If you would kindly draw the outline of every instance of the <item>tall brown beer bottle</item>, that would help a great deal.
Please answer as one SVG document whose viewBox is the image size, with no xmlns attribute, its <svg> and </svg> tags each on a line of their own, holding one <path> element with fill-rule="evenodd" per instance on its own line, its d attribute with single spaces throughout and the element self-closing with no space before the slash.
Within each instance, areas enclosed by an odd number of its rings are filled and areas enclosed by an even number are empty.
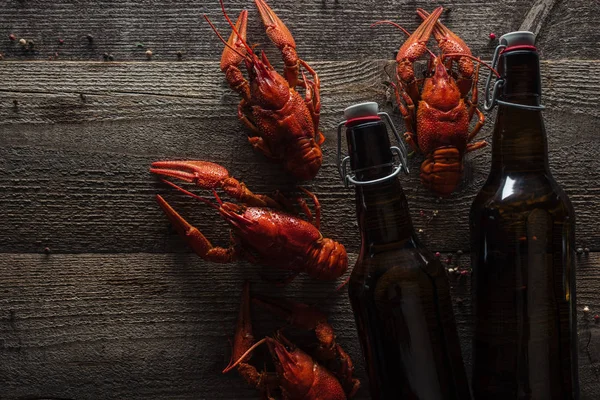
<svg viewBox="0 0 600 400">
<path fill-rule="evenodd" d="M 402 166 L 395 165 L 393 153 L 399 154 L 406 169 L 406 161 L 399 147 L 391 147 L 385 124 L 378 115 L 376 103 L 365 103 L 348 108 L 345 112 L 347 120 L 345 124 L 349 155 L 343 162 L 338 158 L 342 178 L 354 184 L 356 189 L 356 209 L 361 238 L 360 253 L 349 282 L 349 296 L 354 313 L 369 380 L 370 393 L 373 400 L 462 400 L 471 399 L 454 318 L 446 272 L 438 259 L 421 245 L 413 228 L 406 199 L 397 175 Z M 348 160 L 352 171 L 347 174 L 346 167 Z"/>
<path fill-rule="evenodd" d="M 577 358 L 574 240 L 575 218 L 571 204 L 548 170 L 547 141 L 540 105 L 541 91 L 539 60 L 532 32 L 512 32 L 502 37 L 494 58 L 500 77 L 495 87 L 490 108 L 496 103 L 498 107 L 493 135 L 492 166 L 488 179 L 474 201 L 470 213 L 472 276 L 472 291 L 475 322 L 473 364 L 473 392 L 475 400 L 570 400 L 579 398 Z"/>
</svg>

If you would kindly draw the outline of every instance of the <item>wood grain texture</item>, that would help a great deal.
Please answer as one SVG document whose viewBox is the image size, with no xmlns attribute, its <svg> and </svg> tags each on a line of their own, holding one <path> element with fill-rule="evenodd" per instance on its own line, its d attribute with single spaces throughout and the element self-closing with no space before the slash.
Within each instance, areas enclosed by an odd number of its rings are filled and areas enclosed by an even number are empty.
<svg viewBox="0 0 600 400">
<path fill-rule="evenodd" d="M 541 49 L 542 58 L 551 58 L 592 59 L 597 59 L 600 42 L 600 33 L 597 28 L 600 21 L 600 2 L 585 0 L 564 0 L 558 2 L 546 20 L 535 45 Z"/>
<path fill-rule="evenodd" d="M 176 60 L 176 52 L 183 51 L 184 59 L 205 60 L 218 60 L 223 47 L 202 17 L 204 13 L 208 14 L 227 35 L 229 31 L 222 16 L 217 0 L 189 3 L 183 3 L 171 0 L 95 1 L 1 0 L 0 7 L 0 49 L 7 59 L 45 59 L 58 53 L 58 60 L 101 60 L 104 53 L 113 55 L 116 60 L 144 60 L 146 49 L 152 49 L 155 60 Z M 335 60 L 389 58 L 405 39 L 402 33 L 390 27 L 368 28 L 374 21 L 389 19 L 401 23 L 407 30 L 414 31 L 420 22 L 415 13 L 417 6 L 432 10 L 433 6 L 429 1 L 368 1 L 358 0 L 298 2 L 294 1 L 270 0 L 270 4 L 287 25 L 295 37 L 300 55 L 307 60 Z M 442 17 L 443 23 L 462 37 L 476 55 L 490 58 L 495 44 L 488 39 L 490 31 L 499 35 L 518 29 L 533 2 L 504 0 L 491 2 L 451 0 L 443 2 L 446 12 Z M 542 30 L 542 34 L 551 39 L 556 34 L 563 34 L 558 38 L 559 47 L 551 40 L 544 41 L 542 47 L 554 58 L 580 57 L 596 58 L 599 40 L 595 23 L 581 24 L 578 15 L 590 17 L 592 21 L 598 21 L 597 2 L 585 0 L 562 1 L 560 8 L 552 14 L 551 24 L 560 28 Z M 244 8 L 250 9 L 249 40 L 260 44 L 276 57 L 267 39 L 252 0 L 232 0 L 225 3 L 233 18 Z M 35 43 L 34 50 L 24 50 L 17 43 L 19 38 L 32 39 Z M 7 39 L 10 34 L 17 35 L 17 41 L 12 42 Z M 85 38 L 89 33 L 94 37 L 91 43 Z M 60 38 L 66 40 L 62 46 L 58 44 Z"/>
<path fill-rule="evenodd" d="M 84 62 L 2 62 L 0 66 L 3 82 L 0 88 L 0 125 L 18 123 L 72 123 L 175 118 L 235 118 L 239 97 L 228 88 L 216 62 L 114 63 Z M 387 60 L 368 61 L 323 61 L 311 63 L 319 74 L 322 84 L 322 128 L 327 131 L 336 126 L 343 109 L 354 101 L 369 99 L 383 103 L 385 87 L 381 82 L 389 79 L 384 71 L 393 71 L 393 67 Z M 600 85 L 596 78 L 600 73 L 600 60 L 551 60 L 542 62 L 541 67 L 544 102 L 553 109 L 600 117 Z M 481 90 L 485 81 L 483 77 L 479 80 Z"/>
<path fill-rule="evenodd" d="M 241 283 L 244 279 L 254 280 L 252 291 L 292 297 L 307 302 L 318 302 L 329 315 L 340 343 L 348 350 L 356 364 L 357 375 L 366 383 L 354 322 L 345 291 L 332 295 L 333 285 L 301 278 L 282 290 L 260 281 L 256 267 L 243 263 L 226 266 L 206 263 L 191 255 L 161 254 L 100 255 L 96 254 L 66 255 L 34 255 L 0 254 L 0 380 L 2 384 L 2 399 L 42 396 L 75 399 L 142 399 L 254 399 L 258 396 L 234 373 L 223 375 L 219 372 L 228 363 L 229 351 L 227 340 L 235 327 Z M 600 327 L 591 317 L 600 310 L 598 291 L 600 253 L 580 255 L 577 284 L 579 309 L 580 365 L 583 400 L 593 400 L 600 387 Z M 468 371 L 470 363 L 471 322 L 468 277 L 450 274 L 455 306 L 455 313 Z M 283 323 L 255 307 L 253 311 L 256 337 L 268 335 Z M 462 267 L 469 267 L 469 255 L 465 254 L 457 262 Z M 364 387 L 356 399 L 369 398 Z M 591 308 L 588 314 L 583 313 L 583 306 Z"/>
<path fill-rule="evenodd" d="M 549 15 L 553 8 L 556 3 L 556 0 L 536 0 L 531 7 L 524 20 L 520 26 L 518 31 L 527 31 L 532 32 L 536 35 L 538 35 L 546 19 Z"/>
<path fill-rule="evenodd" d="M 150 163 L 162 159 L 203 159 L 220 163 L 257 192 L 269 193 L 277 188 L 290 189 L 290 180 L 279 168 L 251 149 L 245 138 L 245 132 L 236 116 L 237 96 L 226 87 L 215 63 L 39 63 L 0 63 L 4 76 L 10 76 L 0 94 L 0 205 L 4 212 L 0 233 L 0 252 L 41 252 L 46 246 L 59 253 L 115 252 L 160 252 L 187 251 L 183 245 L 169 236 L 169 226 L 154 201 L 154 193 L 166 195 L 182 213 L 219 244 L 227 244 L 226 225 L 207 207 L 174 194 L 146 171 Z M 572 200 L 579 217 L 578 245 L 600 251 L 600 232 L 593 223 L 600 215 L 597 199 L 600 164 L 596 134 L 600 113 L 597 107 L 600 90 L 593 76 L 600 75 L 600 61 L 552 61 L 543 64 L 545 114 L 549 140 L 550 164 L 554 174 Z M 382 80 L 385 61 L 366 62 L 316 62 L 315 66 L 322 76 L 323 90 L 322 129 L 327 139 L 324 148 L 324 164 L 316 180 L 306 185 L 318 194 L 323 206 L 323 233 L 345 244 L 352 252 L 358 249 L 358 233 L 354 217 L 353 191 L 345 189 L 338 178 L 335 150 L 336 126 L 345 107 L 357 102 L 373 100 L 392 113 L 399 127 L 401 118 L 389 102 Z M 415 225 L 430 248 L 444 251 L 468 248 L 468 211 L 473 198 L 485 180 L 489 170 L 490 152 L 489 147 L 467 156 L 465 178 L 460 190 L 448 199 L 438 200 L 422 187 L 417 174 L 422 157 L 417 156 L 409 160 L 413 173 L 402 181 L 411 206 Z M 488 114 L 488 122 L 479 136 L 489 141 L 494 117 Z M 23 69 L 37 78 L 35 82 L 18 79 Z M 438 216 L 430 220 L 433 210 L 439 210 Z"/>
</svg>

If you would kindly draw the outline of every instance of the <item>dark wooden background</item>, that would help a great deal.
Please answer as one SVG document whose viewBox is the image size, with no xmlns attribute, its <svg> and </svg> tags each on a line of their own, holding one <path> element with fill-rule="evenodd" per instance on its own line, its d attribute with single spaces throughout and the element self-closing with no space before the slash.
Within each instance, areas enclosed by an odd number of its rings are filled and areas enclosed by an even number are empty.
<svg viewBox="0 0 600 400">
<path fill-rule="evenodd" d="M 220 375 L 229 358 L 228 338 L 233 334 L 242 280 L 252 279 L 254 291 L 295 297 L 306 302 L 319 302 L 330 315 L 340 343 L 349 350 L 366 385 L 353 319 L 345 291 L 332 295 L 334 285 L 303 278 L 280 290 L 259 279 L 260 268 L 244 262 L 227 265 L 207 264 L 189 252 L 157 206 L 153 195 L 160 192 L 217 244 L 228 244 L 227 228 L 212 209 L 175 193 L 147 172 L 151 161 L 165 159 L 203 159 L 221 163 L 258 193 L 291 187 L 291 179 L 248 146 L 244 129 L 236 117 L 237 96 L 226 85 L 218 67 L 222 47 L 201 16 L 205 12 L 227 33 L 217 1 L 179 2 L 166 0 L 94 1 L 0 0 L 0 147 L 0 398 L 127 399 L 253 399 L 258 397 L 235 373 Z M 600 63 L 599 2 L 595 0 L 457 1 L 273 0 L 269 2 L 295 35 L 300 56 L 310 62 L 321 75 L 323 104 L 321 126 L 325 135 L 324 164 L 317 178 L 306 186 L 319 195 L 323 208 L 323 233 L 344 243 L 354 261 L 359 243 L 352 192 L 341 185 L 335 166 L 335 128 L 346 105 L 373 100 L 392 113 L 383 69 L 405 38 L 391 27 L 368 28 L 375 20 L 393 19 L 412 31 L 420 24 L 414 9 L 446 6 L 442 20 L 471 46 L 473 53 L 489 61 L 496 43 L 487 37 L 491 31 L 498 35 L 524 27 L 539 33 L 551 170 L 572 200 L 578 216 L 577 246 L 587 250 L 578 255 L 578 301 L 582 398 L 590 400 L 600 398 L 600 325 L 592 318 L 600 312 L 600 267 L 599 188 Z M 412 175 L 403 179 L 415 224 L 430 249 L 447 254 L 466 253 L 452 263 L 468 267 L 468 209 L 489 171 L 489 147 L 467 157 L 465 179 L 458 193 L 439 201 L 418 184 L 419 156 L 411 159 Z M 469 277 L 451 274 L 456 316 L 466 363 L 470 365 Z M 281 66 L 278 54 L 268 41 L 251 0 L 229 0 L 226 7 L 236 16 L 243 7 L 250 10 L 249 39 L 266 50 L 272 61 Z M 254 309 L 256 336 L 267 335 L 282 322 Z M 35 41 L 32 49 L 24 49 L 8 35 Z M 480 136 L 489 140 L 493 118 L 491 114 Z M 356 398 L 369 398 L 363 387 Z M 145 59 L 148 48 L 155 53 L 151 60 Z M 105 53 L 115 61 L 102 61 Z M 399 113 L 392 116 L 401 127 Z"/>
</svg>

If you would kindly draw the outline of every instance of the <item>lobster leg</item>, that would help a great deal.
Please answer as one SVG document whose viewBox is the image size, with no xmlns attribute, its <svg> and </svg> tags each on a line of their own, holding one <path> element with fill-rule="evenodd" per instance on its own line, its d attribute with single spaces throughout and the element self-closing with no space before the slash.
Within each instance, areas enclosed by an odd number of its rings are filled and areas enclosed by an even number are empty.
<svg viewBox="0 0 600 400">
<path fill-rule="evenodd" d="M 314 330 L 316 336 L 319 342 L 317 349 L 317 357 L 328 364 L 333 364 L 337 366 L 337 371 L 335 374 L 339 379 L 349 398 L 357 391 L 360 386 L 359 380 L 353 377 L 354 367 L 350 358 L 344 350 L 336 343 L 333 329 L 327 321 L 327 317 L 315 307 L 285 299 L 254 295 L 252 301 L 276 315 L 284 319 L 291 325 L 298 328 L 308 330 Z"/>
<path fill-rule="evenodd" d="M 232 246 L 228 248 L 214 247 L 199 230 L 190 224 L 182 217 L 166 202 L 162 196 L 157 195 L 157 200 L 160 206 L 178 233 L 194 251 L 197 255 L 206 260 L 219 263 L 229 263 L 236 259 L 236 249 Z"/>
<path fill-rule="evenodd" d="M 475 112 L 478 117 L 478 121 L 475 126 L 473 130 L 469 135 L 467 142 L 468 144 L 476 136 L 484 124 L 485 118 L 484 114 L 479 110 L 477 106 L 478 98 L 478 91 L 477 87 L 478 81 L 479 71 L 481 64 L 478 64 L 475 73 L 473 81 L 472 94 L 471 100 L 467 103 L 469 106 L 469 115 L 468 117 L 470 122 Z"/>
<path fill-rule="evenodd" d="M 307 63 L 303 60 L 299 60 L 300 64 L 311 74 L 313 81 L 308 81 L 304 75 L 302 84 L 306 90 L 306 96 L 305 101 L 311 113 L 313 120 L 315 132 L 318 136 L 317 144 L 321 145 L 324 142 L 325 138 L 318 129 L 320 117 L 321 102 L 320 99 L 320 80 L 315 70 Z"/>
<path fill-rule="evenodd" d="M 488 143 L 485 141 L 477 141 L 479 142 L 472 143 L 467 145 L 466 152 L 469 152 L 477 150 L 486 146 L 487 146 Z"/>
<path fill-rule="evenodd" d="M 281 156 L 273 153 L 263 138 L 258 136 L 252 136 L 247 139 L 254 149 L 259 151 L 264 154 L 268 158 L 275 160 L 281 160 Z"/>
<path fill-rule="evenodd" d="M 419 152 L 417 144 L 415 130 L 413 121 L 415 116 L 414 111 L 414 104 L 404 89 L 403 83 L 399 82 L 398 85 L 392 83 L 396 97 L 397 104 L 405 122 L 405 125 L 407 130 L 404 135 L 405 141 L 411 148 L 414 152 Z M 404 98 L 404 104 L 401 99 L 401 95 Z M 398 87 L 399 85 L 402 89 L 402 93 Z"/>
<path fill-rule="evenodd" d="M 282 53 L 282 57 L 284 62 L 284 76 L 291 88 L 295 88 L 298 84 L 299 64 L 299 60 L 295 49 L 296 45 L 292 35 L 286 26 L 264 0 L 255 0 L 256 7 L 266 28 L 266 32 L 271 41 L 277 46 Z"/>
<path fill-rule="evenodd" d="M 259 130 L 255 124 L 250 118 L 247 110 L 245 109 L 247 102 L 245 99 L 242 99 L 238 106 L 238 117 L 240 120 L 254 135 L 250 137 L 259 136 L 261 134 Z"/>
<path fill-rule="evenodd" d="M 248 189 L 245 184 L 230 176 L 228 171 L 223 167 L 214 163 L 203 161 L 158 161 L 151 164 L 150 172 L 164 176 L 174 177 L 194 184 L 205 189 L 215 189 L 220 187 L 229 195 L 251 206 L 280 208 L 280 204 L 270 197 L 265 195 L 255 194 Z"/>
</svg>

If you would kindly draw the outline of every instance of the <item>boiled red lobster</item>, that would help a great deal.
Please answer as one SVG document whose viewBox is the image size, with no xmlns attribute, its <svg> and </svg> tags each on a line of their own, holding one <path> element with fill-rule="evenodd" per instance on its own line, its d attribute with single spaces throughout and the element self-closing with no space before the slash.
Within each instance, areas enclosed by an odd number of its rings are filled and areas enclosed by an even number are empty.
<svg viewBox="0 0 600 400">
<path fill-rule="evenodd" d="M 318 363 L 309 355 L 283 336 L 281 331 L 272 337 L 267 337 L 256 343 L 254 341 L 250 311 L 250 283 L 246 282 L 243 289 L 241 305 L 233 343 L 233 349 L 230 364 L 223 370 L 223 374 L 235 368 L 248 384 L 262 392 L 265 398 L 274 399 L 273 394 L 280 391 L 284 399 L 323 400 L 343 400 L 353 397 L 360 386 L 359 380 L 353 377 L 354 368 L 351 359 L 336 341 L 333 329 L 328 323 L 326 316 L 314 307 L 288 300 L 255 296 L 252 301 L 287 319 L 289 324 L 300 329 L 314 330 L 319 343 L 317 357 L 323 364 Z M 274 361 L 276 373 L 259 372 L 249 361 L 254 350 L 262 343 L 266 343 Z"/>
<path fill-rule="evenodd" d="M 247 20 L 248 14 L 246 10 L 242 11 L 234 27 L 226 12 L 221 0 L 223 13 L 233 30 L 227 42 L 222 39 L 209 19 L 205 17 L 226 46 L 222 54 L 220 66 L 231 88 L 243 98 L 238 107 L 238 117 L 250 131 L 248 138 L 251 145 L 269 158 L 283 164 L 285 169 L 299 180 L 308 180 L 314 178 L 322 164 L 322 154 L 320 146 L 324 142 L 324 137 L 318 128 L 320 111 L 320 83 L 317 73 L 304 61 L 297 56 L 293 37 L 285 25 L 263 0 L 254 0 L 269 38 L 282 52 L 285 68 L 283 77 L 271 66 L 264 52 L 258 57 L 246 41 Z M 249 82 L 244 77 L 238 66 L 244 60 L 249 78 Z M 303 71 L 302 80 L 298 80 L 301 66 L 312 76 L 312 80 L 307 78 Z M 304 100 L 296 90 L 297 85 L 305 89 Z"/>
<path fill-rule="evenodd" d="M 397 67 L 396 76 L 398 84 L 394 84 L 397 103 L 406 125 L 405 139 L 416 152 L 423 153 L 426 157 L 421 166 L 420 177 L 423 185 L 440 196 L 448 196 L 457 188 L 462 176 L 464 154 L 484 147 L 487 143 L 483 141 L 471 143 L 482 127 L 485 120 L 483 113 L 477 107 L 478 94 L 477 87 L 479 69 L 481 65 L 491 68 L 473 55 L 463 40 L 438 21 L 443 9 L 439 7 L 430 14 L 419 8 L 417 13 L 424 21 L 399 49 L 396 59 Z M 431 56 L 424 79 L 416 79 L 414 69 L 414 62 L 427 53 Z M 426 47 L 432 32 L 442 52 L 441 56 L 437 56 Z M 470 123 L 475 114 L 479 118 L 471 131 Z M 457 63 L 457 71 L 453 70 L 453 63 Z M 375 24 L 388 23 L 390 21 L 381 21 Z M 473 60 L 479 62 L 476 68 Z M 407 33 L 401 26 L 395 25 Z"/>
<path fill-rule="evenodd" d="M 303 190 L 315 203 L 315 219 L 304 201 L 300 200 L 299 205 L 308 216 L 309 222 L 285 210 L 289 201 L 277 200 L 271 197 L 252 193 L 245 185 L 229 175 L 228 171 L 220 165 L 203 161 L 160 161 L 152 164 L 151 172 L 164 176 L 175 177 L 213 191 L 218 205 L 202 197 L 196 195 L 170 182 L 164 181 L 182 192 L 206 203 L 216 209 L 232 228 L 233 234 L 232 238 L 233 242 L 228 248 L 214 247 L 200 231 L 191 225 L 182 217 L 158 194 L 157 201 L 179 234 L 198 255 L 206 260 L 219 263 L 228 263 L 242 257 L 254 263 L 285 269 L 292 271 L 291 278 L 303 271 L 315 279 L 332 280 L 344 274 L 348 265 L 347 253 L 343 245 L 331 239 L 323 237 L 319 230 L 320 222 L 320 205 L 316 196 L 306 190 Z M 228 202 L 222 202 L 215 190 L 221 188 L 227 193 L 245 204 L 241 205 Z"/>
</svg>

